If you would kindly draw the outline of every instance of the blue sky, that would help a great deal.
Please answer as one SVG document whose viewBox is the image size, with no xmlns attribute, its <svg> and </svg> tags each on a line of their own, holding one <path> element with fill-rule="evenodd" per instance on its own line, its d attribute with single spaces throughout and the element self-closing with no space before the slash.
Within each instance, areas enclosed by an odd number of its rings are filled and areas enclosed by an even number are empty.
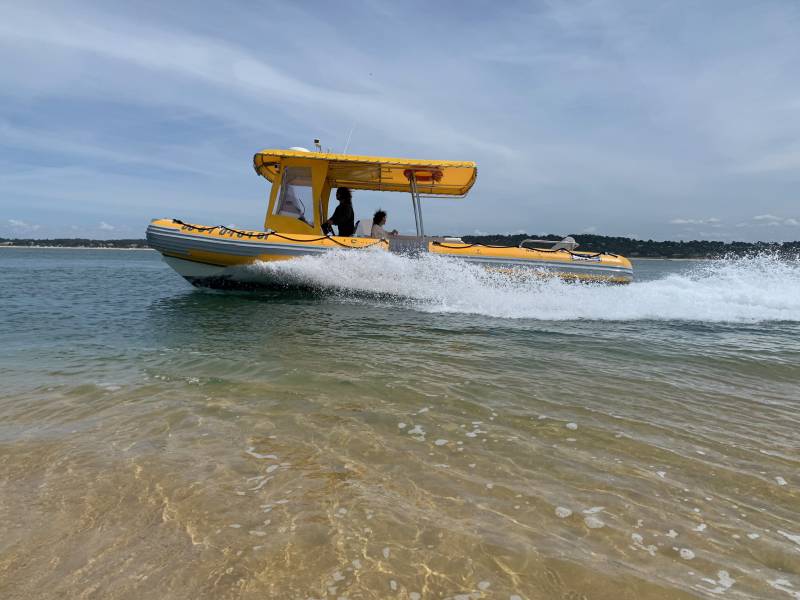
<svg viewBox="0 0 800 600">
<path fill-rule="evenodd" d="M 596 233 L 658 239 L 800 240 L 800 3 L 793 0 L 680 2 L 625 0 L 543 2 L 360 2 L 17 2 L 3 7 L 0 36 L 0 237 L 141 237 L 150 218 L 170 216 L 201 223 L 258 227 L 262 223 L 267 186 L 251 169 L 252 154 L 260 148 L 310 146 L 315 136 L 334 151 L 342 151 L 352 129 L 351 153 L 477 161 L 479 180 L 467 200 L 426 200 L 426 230 L 460 235 L 477 232 Z M 389 212 L 389 227 L 413 230 L 410 200 L 404 195 L 358 193 L 356 214 L 367 217 L 379 204 Z"/>
</svg>

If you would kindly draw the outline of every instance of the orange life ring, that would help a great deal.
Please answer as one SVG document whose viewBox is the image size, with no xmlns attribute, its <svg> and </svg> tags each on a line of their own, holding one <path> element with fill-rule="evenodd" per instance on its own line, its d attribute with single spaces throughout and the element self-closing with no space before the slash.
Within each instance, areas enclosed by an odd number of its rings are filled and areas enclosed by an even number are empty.
<svg viewBox="0 0 800 600">
<path fill-rule="evenodd" d="M 406 169 L 404 172 L 404 176 L 410 181 L 413 174 L 416 181 L 420 183 L 429 183 L 438 182 L 442 179 L 443 173 L 442 171 L 437 169 L 433 170 L 429 169 Z"/>
</svg>

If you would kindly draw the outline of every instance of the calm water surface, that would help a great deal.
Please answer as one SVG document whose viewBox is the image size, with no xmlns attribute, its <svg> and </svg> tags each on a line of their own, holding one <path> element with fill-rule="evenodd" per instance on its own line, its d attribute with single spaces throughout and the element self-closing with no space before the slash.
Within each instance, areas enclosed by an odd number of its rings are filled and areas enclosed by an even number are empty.
<svg viewBox="0 0 800 600">
<path fill-rule="evenodd" d="M 264 276 L 315 287 L 242 294 L 193 290 L 152 252 L 1 249 L 0 268 L 0 598 L 380 598 L 523 599 L 800 598 L 800 263 L 767 257 L 725 262 L 639 261 L 636 283 L 623 287 L 578 286 L 533 279 L 508 280 L 451 262 L 354 253 L 260 268 Z"/>
</svg>

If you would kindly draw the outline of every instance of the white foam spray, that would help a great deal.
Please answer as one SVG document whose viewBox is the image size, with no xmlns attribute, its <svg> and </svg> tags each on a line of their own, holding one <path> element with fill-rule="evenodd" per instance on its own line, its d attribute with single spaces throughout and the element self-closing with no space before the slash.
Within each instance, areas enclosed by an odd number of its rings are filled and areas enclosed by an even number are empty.
<svg viewBox="0 0 800 600">
<path fill-rule="evenodd" d="M 550 320 L 673 320 L 723 322 L 800 321 L 800 260 L 780 258 L 770 254 L 702 262 L 686 273 L 668 275 L 660 279 L 619 286 L 599 284 L 577 284 L 540 276 L 533 271 L 521 270 L 512 275 L 469 264 L 457 259 L 432 255 L 411 258 L 380 251 L 341 251 L 280 262 L 258 263 L 248 268 L 248 277 L 276 284 L 307 287 L 340 293 L 378 297 L 422 311 L 479 314 L 493 317 Z"/>
</svg>

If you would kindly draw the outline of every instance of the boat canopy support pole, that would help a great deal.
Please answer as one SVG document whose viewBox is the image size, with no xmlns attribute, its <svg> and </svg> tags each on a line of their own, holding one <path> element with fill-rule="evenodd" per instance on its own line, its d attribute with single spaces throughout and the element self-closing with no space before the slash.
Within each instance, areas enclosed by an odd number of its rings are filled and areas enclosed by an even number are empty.
<svg viewBox="0 0 800 600">
<path fill-rule="evenodd" d="M 417 236 L 419 236 L 419 225 L 417 213 L 417 209 L 416 198 L 413 192 L 412 192 L 411 196 L 412 202 L 412 206 L 415 222 L 415 227 Z"/>
<path fill-rule="evenodd" d="M 417 189 L 416 178 L 413 170 L 409 175 L 409 180 L 412 199 L 412 204 L 414 213 L 417 237 L 424 237 L 424 229 L 421 206 L 421 199 Z"/>
</svg>

